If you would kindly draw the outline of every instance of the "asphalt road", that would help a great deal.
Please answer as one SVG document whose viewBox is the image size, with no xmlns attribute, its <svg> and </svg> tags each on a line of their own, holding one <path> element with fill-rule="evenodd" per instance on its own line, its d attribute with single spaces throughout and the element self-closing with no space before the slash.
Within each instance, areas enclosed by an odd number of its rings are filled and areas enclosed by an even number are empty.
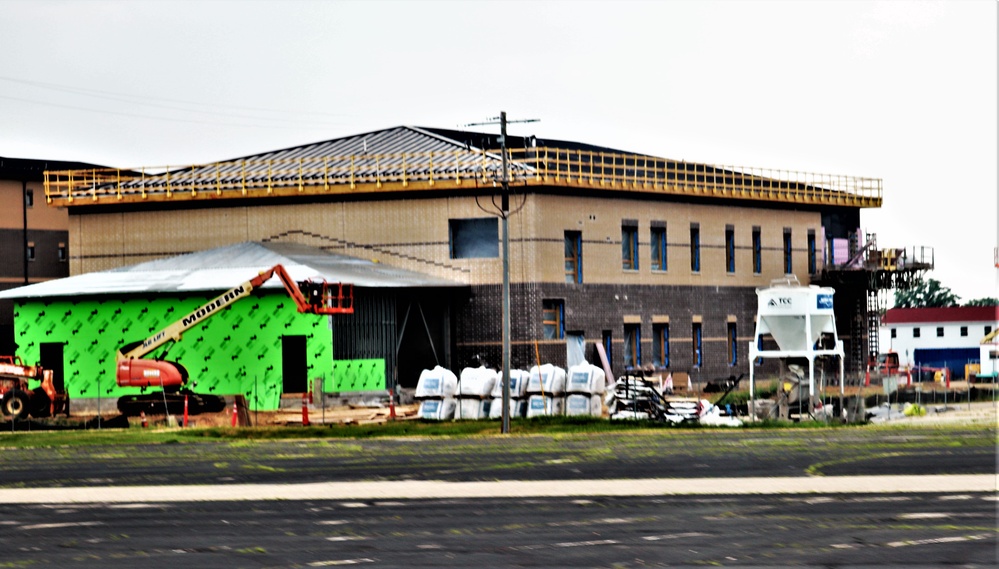
<svg viewBox="0 0 999 569">
<path fill-rule="evenodd" d="M 647 478 L 675 478 L 942 474 L 988 474 L 997 471 L 996 429 L 950 427 L 943 429 L 902 429 L 674 430 L 649 433 L 607 433 L 588 435 L 512 436 L 508 437 L 373 439 L 350 440 L 338 439 L 269 441 L 205 441 L 155 445 L 69 446 L 24 449 L 0 448 L 0 488 L 22 487 L 26 488 L 72 486 L 299 483 L 365 480 L 435 480 L 458 481 Z"/>
<path fill-rule="evenodd" d="M 151 569 L 183 567 L 315 567 L 353 565 L 377 567 L 911 567 L 994 567 L 999 565 L 997 493 L 990 489 L 941 486 L 938 492 L 910 492 L 894 486 L 919 474 L 935 474 L 934 481 L 961 479 L 960 475 L 995 476 L 997 461 L 995 428 L 847 429 L 756 431 L 682 431 L 458 439 L 242 441 L 89 447 L 0 448 L 0 493 L 52 489 L 52 499 L 22 504 L 0 498 L 0 567 L 141 567 Z M 665 478 L 688 495 L 556 496 L 381 498 L 371 494 L 332 499 L 268 497 L 265 484 L 294 491 L 295 485 L 377 481 L 416 487 L 427 481 L 503 485 L 506 480 L 558 485 L 561 481 L 612 480 L 627 493 L 640 487 L 640 478 Z M 774 485 L 844 480 L 865 475 L 877 482 L 861 488 L 769 495 L 733 482 L 764 477 Z M 129 497 L 126 487 L 150 486 L 139 499 L 66 502 L 59 495 L 75 487 Z M 219 499 L 187 501 L 171 485 L 215 487 Z M 260 496 L 232 500 L 224 490 L 240 484 L 260 485 Z"/>
</svg>

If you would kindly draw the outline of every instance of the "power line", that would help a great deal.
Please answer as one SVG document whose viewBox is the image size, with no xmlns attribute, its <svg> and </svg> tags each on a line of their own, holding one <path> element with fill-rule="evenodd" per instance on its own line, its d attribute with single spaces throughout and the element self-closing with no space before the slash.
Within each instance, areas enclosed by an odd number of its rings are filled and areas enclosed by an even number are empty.
<svg viewBox="0 0 999 569">
<path fill-rule="evenodd" d="M 155 105 L 145 101 L 158 101 L 185 105 L 205 107 L 219 107 L 216 105 L 179 99 L 114 92 L 52 83 L 25 80 L 8 77 L 0 76 L 0 81 L 16 83 L 57 91 L 76 93 L 92 97 L 126 101 L 130 100 L 137 104 L 161 107 L 161 105 Z M 298 112 L 285 109 L 275 109 L 226 105 L 225 108 L 236 110 L 286 114 L 290 112 L 335 118 L 342 118 L 347 115 L 336 113 L 330 113 L 315 111 Z M 212 112 L 210 111 L 196 111 L 192 109 L 179 109 L 194 112 Z M 174 107 L 162 107 L 166 108 L 176 108 Z"/>
<path fill-rule="evenodd" d="M 72 105 L 37 101 L 23 98 L 0 95 L 0 99 L 12 100 L 31 104 L 89 112 L 93 113 L 138 118 L 168 122 L 174 122 L 220 126 L 236 126 L 253 128 L 272 129 L 301 130 L 301 126 L 266 125 L 211 121 L 159 116 L 104 110 Z M 330 123 L 311 123 L 311 126 L 341 126 Z"/>
</svg>

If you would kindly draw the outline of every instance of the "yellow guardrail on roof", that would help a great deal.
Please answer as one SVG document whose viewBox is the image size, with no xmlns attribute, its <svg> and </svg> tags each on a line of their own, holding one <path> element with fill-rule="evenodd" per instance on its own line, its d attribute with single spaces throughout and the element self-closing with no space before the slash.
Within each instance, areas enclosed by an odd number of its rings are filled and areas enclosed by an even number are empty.
<svg viewBox="0 0 999 569">
<path fill-rule="evenodd" d="M 312 195 L 500 186 L 503 177 L 499 153 L 480 150 L 457 150 L 446 152 L 371 154 L 285 158 L 252 158 L 180 167 L 148 167 L 133 169 L 88 169 L 45 172 L 46 202 L 58 206 L 97 205 L 102 204 L 301 195 Z M 880 207 L 882 199 L 881 179 L 769 169 L 697 164 L 633 154 L 539 147 L 508 150 L 510 184 L 521 186 L 556 186 L 581 189 L 634 192 L 862 207 Z"/>
</svg>

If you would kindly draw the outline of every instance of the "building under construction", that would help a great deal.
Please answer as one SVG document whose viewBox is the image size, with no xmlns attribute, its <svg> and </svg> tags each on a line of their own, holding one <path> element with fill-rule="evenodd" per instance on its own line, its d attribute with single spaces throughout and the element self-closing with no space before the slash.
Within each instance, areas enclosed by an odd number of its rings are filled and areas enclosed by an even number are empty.
<svg viewBox="0 0 999 569">
<path fill-rule="evenodd" d="M 508 201 L 512 366 L 525 369 L 538 361 L 566 366 L 568 346 L 586 345 L 586 359 L 595 360 L 594 346 L 601 345 L 615 374 L 649 366 L 687 374 L 694 383 L 747 372 L 746 344 L 753 339 L 758 289 L 794 274 L 801 283 L 834 286 L 849 370 L 857 374 L 876 345 L 880 295 L 891 288 L 903 288 L 933 261 L 918 252 L 884 252 L 860 232 L 860 210 L 882 206 L 881 179 L 776 169 L 702 164 L 535 136 L 509 136 L 501 142 L 495 134 L 417 127 L 396 127 L 208 164 L 114 169 L 93 168 L 47 172 L 46 202 L 69 213 L 69 266 L 73 276 L 246 242 L 298 244 L 460 284 L 430 305 L 386 299 L 364 315 L 365 298 L 358 297 L 356 314 L 338 319 L 332 351 L 335 361 L 384 358 L 385 386 L 414 387 L 420 371 L 438 363 L 455 370 L 481 360 L 495 366 L 500 363 L 503 261 L 498 215 L 504 198 Z M 403 362 L 393 357 L 403 334 L 412 334 L 416 321 L 428 346 Z M 19 346 L 23 357 L 32 361 L 31 347 Z"/>
</svg>

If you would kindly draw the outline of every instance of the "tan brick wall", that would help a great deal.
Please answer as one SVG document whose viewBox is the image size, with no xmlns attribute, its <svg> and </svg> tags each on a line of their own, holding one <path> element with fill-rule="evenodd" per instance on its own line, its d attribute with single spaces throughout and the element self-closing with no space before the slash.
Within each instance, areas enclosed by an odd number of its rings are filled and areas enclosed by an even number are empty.
<svg viewBox="0 0 999 569">
<path fill-rule="evenodd" d="M 564 231 L 573 230 L 582 232 L 584 282 L 640 285 L 714 286 L 767 286 L 771 279 L 783 276 L 783 227 L 792 227 L 795 272 L 803 283 L 807 281 L 806 234 L 810 228 L 820 235 L 820 214 L 812 212 L 666 202 L 646 200 L 534 194 L 510 220 L 511 282 L 564 282 Z M 501 279 L 502 259 L 450 259 L 448 219 L 488 217 L 471 196 L 280 205 L 258 205 L 211 209 L 74 215 L 70 230 L 73 274 L 102 270 L 170 255 L 218 247 L 243 241 L 275 240 L 300 243 L 471 284 L 498 283 Z M 639 271 L 624 271 L 621 267 L 621 228 L 623 219 L 638 220 Z M 667 222 L 668 271 L 650 271 L 650 222 Z M 701 237 L 701 272 L 690 271 L 689 229 L 692 222 L 699 224 Z M 763 274 L 752 274 L 751 227 L 762 228 Z M 725 270 L 725 225 L 735 225 L 736 272 L 728 275 Z M 487 209 L 492 201 L 486 196 L 479 201 Z M 516 196 L 511 207 L 521 205 Z"/>
</svg>

